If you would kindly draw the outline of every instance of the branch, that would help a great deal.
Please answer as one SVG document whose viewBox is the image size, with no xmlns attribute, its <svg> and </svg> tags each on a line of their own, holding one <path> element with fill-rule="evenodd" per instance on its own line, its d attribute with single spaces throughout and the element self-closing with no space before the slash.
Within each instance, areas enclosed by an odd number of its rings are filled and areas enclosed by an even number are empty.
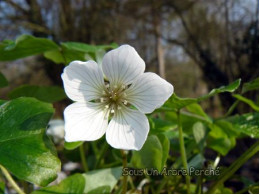
<svg viewBox="0 0 260 195">
<path fill-rule="evenodd" d="M 23 8 L 18 4 L 10 0 L 5 0 L 6 4 L 7 3 L 17 10 L 21 11 L 23 14 L 28 14 L 28 10 L 26 10 Z"/>
</svg>

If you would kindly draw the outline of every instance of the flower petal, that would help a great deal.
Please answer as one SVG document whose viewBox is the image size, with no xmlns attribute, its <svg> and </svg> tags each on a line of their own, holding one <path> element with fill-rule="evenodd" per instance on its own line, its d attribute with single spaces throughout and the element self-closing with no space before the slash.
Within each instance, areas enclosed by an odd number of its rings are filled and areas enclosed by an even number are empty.
<svg viewBox="0 0 260 195">
<path fill-rule="evenodd" d="M 134 48 L 128 45 L 123 45 L 118 48 L 113 50 L 112 50 L 106 54 L 105 55 L 103 59 L 102 66 L 103 71 L 106 76 L 112 85 L 123 85 L 121 84 L 127 85 L 131 83 L 135 78 L 143 73 L 145 69 L 145 63 L 141 57 L 138 54 Z"/>
<path fill-rule="evenodd" d="M 68 66 L 64 68 L 64 71 L 62 75 L 63 84 L 64 84 L 65 91 L 69 98 L 75 101 L 86 102 L 84 101 L 89 101 L 100 98 L 102 94 L 103 89 L 104 85 L 104 81 L 103 74 L 101 69 L 97 64 L 96 62 L 92 61 L 83 62 L 79 61 L 72 61 Z"/>
<path fill-rule="evenodd" d="M 102 137 L 104 134 L 108 125 L 108 114 L 109 113 L 104 110 L 100 109 L 100 104 L 91 102 L 83 103 L 77 102 L 70 105 L 66 108 L 64 112 L 65 124 L 65 139 L 67 142 L 82 141 L 91 141 L 96 140 Z"/>
<path fill-rule="evenodd" d="M 140 150 L 142 147 L 147 137 L 149 130 L 149 124 L 148 120 L 145 115 L 137 110 L 133 110 L 126 107 L 123 107 L 121 110 L 117 110 L 114 117 L 113 117 L 108 126 L 108 128 L 106 132 L 106 139 L 107 141 L 112 147 L 120 149 L 129 150 Z"/>
<path fill-rule="evenodd" d="M 163 105 L 166 100 L 172 95 L 173 91 L 173 86 L 165 80 L 158 76 L 157 74 L 153 73 L 144 73 L 134 81 L 134 83 L 125 91 L 126 95 L 126 100 L 130 103 L 138 108 L 141 112 L 145 113 L 149 113 L 153 112 L 156 108 L 158 108 Z"/>
</svg>

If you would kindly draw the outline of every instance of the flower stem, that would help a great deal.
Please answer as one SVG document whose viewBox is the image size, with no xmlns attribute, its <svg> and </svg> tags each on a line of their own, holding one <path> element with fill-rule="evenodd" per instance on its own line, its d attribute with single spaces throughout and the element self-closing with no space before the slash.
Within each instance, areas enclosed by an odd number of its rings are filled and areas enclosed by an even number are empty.
<svg viewBox="0 0 260 195">
<path fill-rule="evenodd" d="M 259 151 L 259 141 L 258 141 L 254 144 L 244 153 L 230 166 L 220 175 L 218 179 L 211 187 L 208 191 L 207 193 L 214 193 L 218 186 L 222 184 L 234 174 L 244 163 Z"/>
<path fill-rule="evenodd" d="M 98 168 L 101 163 L 102 159 L 103 156 L 104 158 L 105 153 L 107 150 L 109 146 L 109 145 L 105 143 L 101 149 L 101 150 L 98 157 L 97 156 L 97 160 L 95 164 L 94 169 Z"/>
<path fill-rule="evenodd" d="M 190 179 L 188 167 L 187 161 L 185 148 L 184 144 L 184 140 L 183 135 L 182 126 L 180 114 L 180 110 L 179 109 L 177 113 L 178 121 L 179 136 L 180 148 L 181 156 L 184 169 L 187 171 L 187 175 L 185 176 L 187 188 L 187 192 L 189 195 L 190 191 Z"/>
<path fill-rule="evenodd" d="M 127 180 L 127 175 L 124 175 L 123 178 L 123 183 L 122 194 L 126 194 L 127 190 L 127 183 L 128 185 Z M 121 150 L 122 160 L 123 164 L 123 168 L 126 168 L 127 166 L 127 156 L 124 150 Z"/>
<path fill-rule="evenodd" d="M 80 144 L 80 148 L 79 146 L 81 160 L 84 171 L 87 172 L 88 171 L 88 167 L 87 162 L 85 156 L 84 143 L 81 145 Z"/>
<path fill-rule="evenodd" d="M 1 165 L 0 166 L 0 170 L 1 168 L 2 172 L 6 178 L 15 190 L 17 193 L 21 194 L 25 194 L 23 190 L 21 189 L 20 188 L 16 183 L 12 177 L 9 173 L 7 169 Z"/>
</svg>

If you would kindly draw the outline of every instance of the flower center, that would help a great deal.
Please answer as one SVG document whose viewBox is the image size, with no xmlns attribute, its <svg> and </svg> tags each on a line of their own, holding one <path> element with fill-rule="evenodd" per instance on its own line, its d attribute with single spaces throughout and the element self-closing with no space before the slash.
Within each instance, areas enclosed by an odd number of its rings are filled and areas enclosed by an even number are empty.
<svg viewBox="0 0 260 195">
<path fill-rule="evenodd" d="M 122 105 L 128 105 L 128 103 L 126 99 L 126 95 L 125 91 L 128 87 L 124 85 L 116 86 L 118 85 L 111 86 L 107 81 L 104 90 L 100 99 L 100 103 L 102 103 L 111 113 L 115 113 L 116 111 L 121 109 Z"/>
</svg>

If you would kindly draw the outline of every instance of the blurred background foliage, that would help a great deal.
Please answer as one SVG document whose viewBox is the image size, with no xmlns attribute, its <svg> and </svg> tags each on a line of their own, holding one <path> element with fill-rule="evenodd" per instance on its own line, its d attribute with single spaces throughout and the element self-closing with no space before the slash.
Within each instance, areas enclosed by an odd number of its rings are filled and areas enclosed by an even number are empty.
<svg viewBox="0 0 260 195">
<path fill-rule="evenodd" d="M 46 102 L 54 103 L 55 111 L 55 118 L 62 118 L 64 107 L 70 103 L 69 99 L 58 101 L 65 98 L 64 91 L 57 86 L 62 86 L 61 74 L 65 65 L 74 60 L 83 60 L 94 59 L 99 62 L 105 51 L 126 43 L 134 46 L 146 63 L 147 71 L 156 72 L 174 85 L 176 94 L 168 102 L 169 107 L 177 108 L 186 107 L 182 114 L 182 123 L 185 135 L 189 166 L 196 165 L 203 167 L 204 163 L 216 161 L 221 157 L 220 166 L 230 165 L 236 159 L 254 142 L 254 138 L 258 138 L 258 113 L 259 97 L 257 89 L 259 80 L 255 80 L 259 74 L 259 53 L 258 0 L 161 0 L 45 0 L 0 0 L 0 41 L 4 41 L 0 45 L 0 67 L 0 79 L 2 84 L 9 82 L 8 86 L 0 89 L 0 99 L 12 99 L 22 96 L 32 96 Z M 169 151 L 168 165 L 173 162 L 176 167 L 180 166 L 181 160 L 177 151 L 179 150 L 176 127 L 176 112 L 161 113 L 159 111 L 149 116 L 151 135 L 141 153 L 133 152 L 132 165 L 140 166 L 138 160 L 143 156 L 148 159 L 149 166 L 161 167 L 164 163 L 153 160 L 153 154 L 145 156 L 147 148 L 157 144 L 161 145 L 156 152 L 166 161 L 161 151 Z M 103 139 L 84 146 L 94 148 L 93 152 L 88 154 L 89 168 L 110 167 L 121 165 L 121 160 L 119 152 L 113 149 L 109 152 L 114 155 L 107 155 L 108 146 Z M 241 186 L 245 186 L 253 181 L 258 181 L 259 160 L 256 156 L 252 161 L 248 162 L 233 179 L 227 182 L 225 186 L 232 186 L 234 190 L 241 190 Z M 65 154 L 59 156 L 62 162 L 69 160 L 79 161 L 79 155 L 73 151 L 65 150 Z M 78 147 L 82 143 L 70 144 L 66 143 L 65 148 L 70 149 Z M 160 137 L 162 132 L 171 142 L 164 145 L 165 141 L 164 137 Z M 58 152 L 63 151 L 63 146 L 57 145 Z M 192 113 L 201 116 L 195 119 Z M 235 94 L 221 92 L 233 92 L 238 88 Z M 226 118 L 218 118 L 229 115 L 233 116 Z M 34 37 L 48 38 L 43 40 Z M 40 53 L 45 55 L 31 56 Z M 223 88 L 218 88 L 224 85 L 229 87 Z M 155 180 L 155 185 L 161 182 Z M 182 99 L 177 96 L 190 98 Z M 255 131 L 250 132 L 250 128 Z M 170 148 L 165 147 L 170 144 Z"/>
</svg>

